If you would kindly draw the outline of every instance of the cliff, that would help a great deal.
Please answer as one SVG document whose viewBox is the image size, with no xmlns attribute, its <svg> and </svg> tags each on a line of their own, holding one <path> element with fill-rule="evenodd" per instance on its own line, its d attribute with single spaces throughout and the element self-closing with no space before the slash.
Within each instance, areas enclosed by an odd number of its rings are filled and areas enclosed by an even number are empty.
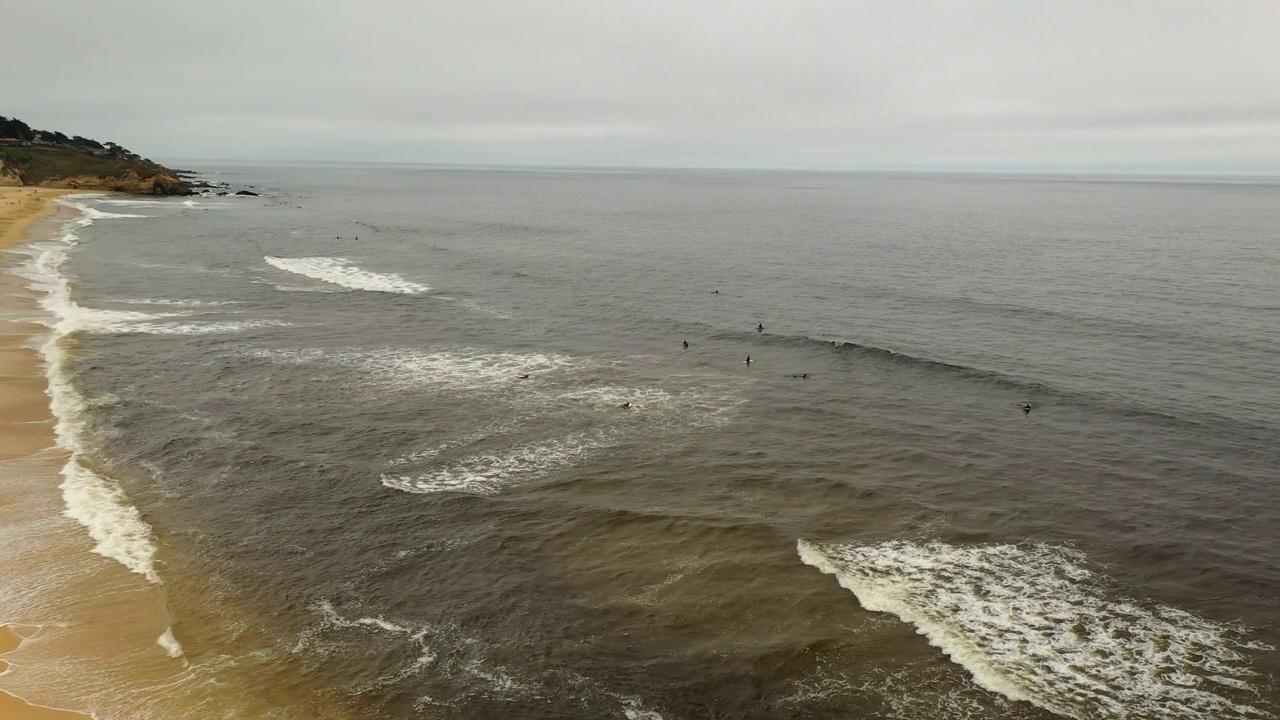
<svg viewBox="0 0 1280 720">
<path fill-rule="evenodd" d="M 147 161 L 103 156 L 67 147 L 33 146 L 0 147 L 0 186 L 37 186 L 55 188 L 113 191 L 144 195 L 191 195 L 190 187 L 177 177 L 176 173 L 158 164 Z"/>
</svg>

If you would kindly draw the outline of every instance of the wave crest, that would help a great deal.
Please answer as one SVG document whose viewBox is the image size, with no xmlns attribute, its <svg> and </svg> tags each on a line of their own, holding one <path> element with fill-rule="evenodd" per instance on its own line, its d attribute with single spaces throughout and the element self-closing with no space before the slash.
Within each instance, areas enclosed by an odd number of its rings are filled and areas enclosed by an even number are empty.
<svg viewBox="0 0 1280 720">
<path fill-rule="evenodd" d="M 1083 555 L 1071 549 L 1047 545 L 955 546 L 940 542 L 917 543 L 897 541 L 874 545 L 820 544 L 801 539 L 797 545 L 801 561 L 835 577 L 867 610 L 890 613 L 909 623 L 971 674 L 978 685 L 1016 700 L 1026 701 L 1060 715 L 1078 719 L 1181 720 L 1272 717 L 1247 703 L 1256 699 L 1246 652 L 1269 648 L 1246 641 L 1240 628 L 1218 624 L 1178 609 L 1106 597 L 1102 580 L 1086 567 Z"/>
<path fill-rule="evenodd" d="M 337 257 L 313 257 L 285 258 L 265 255 L 264 260 L 269 264 L 278 269 L 356 290 L 415 295 L 430 292 L 431 286 L 410 281 L 397 274 L 391 273 L 377 273 L 361 269 L 345 258 Z"/>
</svg>

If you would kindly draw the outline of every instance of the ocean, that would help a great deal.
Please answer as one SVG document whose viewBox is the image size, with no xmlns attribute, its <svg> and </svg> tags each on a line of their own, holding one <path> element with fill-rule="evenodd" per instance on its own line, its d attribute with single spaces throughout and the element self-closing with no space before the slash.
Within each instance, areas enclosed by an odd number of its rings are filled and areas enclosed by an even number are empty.
<svg viewBox="0 0 1280 720">
<path fill-rule="evenodd" d="M 85 543 L 159 598 L 167 628 L 150 650 L 173 669 L 172 682 L 128 685 L 127 670 L 58 681 L 101 718 L 176 717 L 162 707 L 191 707 L 190 717 L 565 718 L 1238 719 L 1280 715 L 1280 511 L 1275 486 L 1280 477 L 1280 184 L 1275 181 L 698 171 L 479 170 L 381 166 L 219 166 L 196 169 L 260 197 L 136 198 L 74 195 L 51 232 L 14 269 L 40 293 L 52 400 L 63 450 L 62 498 Z"/>
</svg>

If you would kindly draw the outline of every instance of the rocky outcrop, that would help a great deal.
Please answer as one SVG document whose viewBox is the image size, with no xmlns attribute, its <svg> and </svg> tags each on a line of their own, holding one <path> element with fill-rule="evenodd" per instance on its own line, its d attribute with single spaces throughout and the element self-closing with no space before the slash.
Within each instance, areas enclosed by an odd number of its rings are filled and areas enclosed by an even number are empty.
<svg viewBox="0 0 1280 720">
<path fill-rule="evenodd" d="M 37 185 L 43 187 L 101 191 L 111 191 L 139 195 L 188 195 L 192 193 L 185 183 L 172 176 L 159 174 L 144 178 L 139 176 L 136 172 L 130 172 L 121 177 L 108 177 L 81 175 L 63 178 L 55 178 L 42 181 Z"/>
</svg>

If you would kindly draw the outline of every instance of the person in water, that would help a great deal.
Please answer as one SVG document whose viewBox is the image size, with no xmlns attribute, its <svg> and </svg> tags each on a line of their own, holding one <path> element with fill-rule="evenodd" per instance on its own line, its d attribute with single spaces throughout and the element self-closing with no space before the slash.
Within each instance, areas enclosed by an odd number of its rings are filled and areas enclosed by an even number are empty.
<svg viewBox="0 0 1280 720">
<path fill-rule="evenodd" d="M 1023 410 L 1024 414 L 1028 416 L 1034 405 L 1028 402 L 1024 402 L 1019 404 L 1019 408 Z"/>
<path fill-rule="evenodd" d="M 690 344 L 686 341 L 683 341 L 682 344 L 684 349 L 688 349 L 689 345 Z"/>
<path fill-rule="evenodd" d="M 758 324 L 757 329 L 758 332 L 763 332 L 763 328 L 764 329 L 762 322 L 761 324 Z"/>
</svg>

